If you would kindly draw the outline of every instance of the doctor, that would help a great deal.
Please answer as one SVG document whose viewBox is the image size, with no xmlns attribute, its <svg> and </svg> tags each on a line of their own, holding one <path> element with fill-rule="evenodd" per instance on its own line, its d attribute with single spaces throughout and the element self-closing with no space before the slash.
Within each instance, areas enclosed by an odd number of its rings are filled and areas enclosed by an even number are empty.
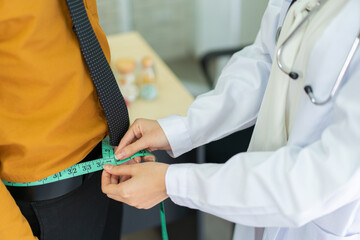
<svg viewBox="0 0 360 240">
<path fill-rule="evenodd" d="M 147 163 L 122 166 L 106 166 L 102 180 L 102 189 L 109 197 L 139 208 L 149 208 L 169 197 L 177 204 L 210 213 L 238 224 L 235 231 L 234 239 L 295 240 L 360 240 L 360 52 L 357 46 L 360 28 L 360 0 L 299 0 L 290 7 L 291 1 L 270 0 L 262 21 L 261 29 L 253 45 L 235 54 L 222 73 L 215 90 L 198 97 L 189 109 L 186 117 L 172 116 L 157 121 L 139 120 L 135 122 L 122 140 L 116 151 L 118 158 L 126 158 L 142 148 L 167 150 L 175 157 L 197 147 L 248 127 L 256 123 L 248 152 L 235 155 L 224 164 L 178 164 L 169 166 L 162 163 Z M 243 226 L 258 227 L 256 231 Z M 120 175 L 120 183 L 116 183 Z"/>
</svg>

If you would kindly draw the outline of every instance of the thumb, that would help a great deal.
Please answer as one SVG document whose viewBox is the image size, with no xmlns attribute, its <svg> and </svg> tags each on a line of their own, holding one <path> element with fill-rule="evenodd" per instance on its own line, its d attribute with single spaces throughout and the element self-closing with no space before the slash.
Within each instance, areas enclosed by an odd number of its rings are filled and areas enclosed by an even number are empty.
<svg viewBox="0 0 360 240">
<path fill-rule="evenodd" d="M 133 143 L 132 143 L 121 149 L 119 149 L 117 155 L 116 153 L 116 158 L 119 160 L 125 159 L 130 157 L 136 153 L 141 150 L 146 149 L 149 147 L 149 144 L 147 144 L 146 137 L 143 137 L 141 138 Z"/>
<path fill-rule="evenodd" d="M 132 176 L 134 171 L 133 165 L 121 165 L 117 166 L 113 165 L 104 165 L 104 170 L 108 173 L 112 175 L 121 176 Z"/>
</svg>

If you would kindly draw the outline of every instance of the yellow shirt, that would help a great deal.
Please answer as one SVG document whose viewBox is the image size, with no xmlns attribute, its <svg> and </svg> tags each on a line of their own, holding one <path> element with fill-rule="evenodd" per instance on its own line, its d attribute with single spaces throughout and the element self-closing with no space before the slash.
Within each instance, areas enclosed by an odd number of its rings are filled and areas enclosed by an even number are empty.
<svg viewBox="0 0 360 240">
<path fill-rule="evenodd" d="M 72 29 L 72 22 L 65 0 L 54 1 L 44 0 L 31 1 L 15 0 L 0 0 L 0 179 L 15 182 L 23 182 L 36 181 L 58 172 L 75 164 L 83 159 L 97 143 L 101 141 L 107 134 L 107 124 L 93 84 L 81 54 L 78 41 Z M 11 196 L 0 180 L 0 240 L 20 239 L 25 240 L 34 238 L 30 228 Z M 109 62 L 110 55 L 106 37 L 99 25 L 96 7 L 96 0 L 84 0 L 90 21 Z"/>
</svg>

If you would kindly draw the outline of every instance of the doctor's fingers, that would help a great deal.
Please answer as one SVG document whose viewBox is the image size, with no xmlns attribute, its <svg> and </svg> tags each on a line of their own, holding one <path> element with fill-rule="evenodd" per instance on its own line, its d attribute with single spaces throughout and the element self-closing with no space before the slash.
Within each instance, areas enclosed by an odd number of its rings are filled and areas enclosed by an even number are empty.
<svg viewBox="0 0 360 240">
<path fill-rule="evenodd" d="M 131 177 L 132 176 L 124 175 L 126 176 L 121 176 L 120 179 L 119 183 L 122 183 L 130 179 Z"/>
<path fill-rule="evenodd" d="M 120 160 L 123 159 L 130 157 L 136 153 L 141 150 L 146 149 L 149 147 L 148 141 L 146 138 L 148 137 L 144 137 L 125 147 L 120 151 L 116 154 L 116 158 Z"/>
<path fill-rule="evenodd" d="M 103 187 L 103 193 L 107 195 L 109 197 L 115 200 L 127 203 L 130 196 L 125 190 L 123 185 L 126 183 L 120 183 L 118 184 L 111 184 Z"/>
<path fill-rule="evenodd" d="M 133 174 L 133 166 L 135 165 L 126 165 L 116 166 L 110 165 L 106 165 L 105 164 L 104 169 L 102 176 L 101 184 L 102 190 L 105 194 L 113 194 L 117 192 L 118 192 L 118 183 L 115 183 L 114 178 L 111 177 L 113 176 L 118 176 L 116 177 L 123 176 L 127 176 L 131 177 Z M 113 169 L 114 167 L 115 171 L 111 169 Z"/>
<path fill-rule="evenodd" d="M 112 177 L 112 175 L 104 170 L 103 171 L 101 177 L 101 188 L 110 184 L 112 184 L 113 181 L 111 177 Z"/>
<path fill-rule="evenodd" d="M 110 179 L 111 184 L 116 184 L 120 182 L 120 183 L 125 181 L 131 178 L 131 177 L 127 175 L 123 175 L 111 174 L 111 179 Z M 141 162 L 141 157 L 136 157 L 122 164 L 123 165 L 129 165 L 136 164 Z"/>
<path fill-rule="evenodd" d="M 128 130 L 123 137 L 120 142 L 117 148 L 116 149 L 115 154 L 118 154 L 122 148 L 123 149 L 126 146 L 136 141 L 141 138 L 146 130 L 143 126 L 144 119 L 136 119 L 134 123 L 130 126 Z"/>
<path fill-rule="evenodd" d="M 102 189 L 103 193 L 107 195 L 108 197 L 113 199 L 117 201 L 123 202 L 131 206 L 133 206 L 139 208 L 145 206 L 141 204 L 141 201 L 137 201 L 137 194 L 133 190 L 131 187 L 131 184 L 128 184 L 128 181 L 116 184 L 102 184 Z M 128 180 L 131 181 L 131 180 L 132 179 Z"/>
<path fill-rule="evenodd" d="M 157 121 L 144 119 L 140 119 L 135 121 L 131 128 L 121 141 L 115 153 L 118 159 L 123 159 L 129 157 L 139 151 L 145 149 L 147 149 L 151 151 L 159 149 L 166 150 L 171 150 L 170 145 L 168 141 L 164 132 Z M 129 133 L 130 130 L 133 133 Z"/>
<path fill-rule="evenodd" d="M 142 160 L 146 162 L 155 162 L 156 158 L 155 156 L 149 155 L 147 156 L 142 157 Z"/>
<path fill-rule="evenodd" d="M 119 179 L 120 177 L 116 175 L 111 175 L 110 180 L 110 182 L 111 184 L 115 184 L 119 183 Z"/>
<path fill-rule="evenodd" d="M 141 163 L 142 157 L 138 156 L 138 157 L 133 158 L 124 163 L 120 164 L 123 165 L 130 165 L 134 164 Z"/>
<path fill-rule="evenodd" d="M 143 208 L 142 205 L 139 205 L 134 202 L 133 202 L 129 199 L 122 198 L 121 196 L 114 194 L 107 194 L 107 197 L 119 202 L 122 202 L 130 206 L 135 207 L 139 209 Z"/>
<path fill-rule="evenodd" d="M 155 202 L 153 201 L 143 201 L 145 200 L 139 201 L 135 200 L 130 198 L 129 199 L 125 199 L 117 195 L 110 194 L 106 194 L 108 195 L 106 196 L 116 201 L 125 203 L 126 204 L 130 206 L 134 207 L 138 209 L 149 209 L 153 207 L 163 200 L 159 199 L 159 200 Z"/>
</svg>

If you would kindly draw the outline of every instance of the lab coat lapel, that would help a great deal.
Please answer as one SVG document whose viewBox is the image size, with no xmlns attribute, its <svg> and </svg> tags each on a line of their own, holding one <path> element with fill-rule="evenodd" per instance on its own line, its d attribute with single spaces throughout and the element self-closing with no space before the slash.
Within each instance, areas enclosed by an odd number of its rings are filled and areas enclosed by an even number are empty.
<svg viewBox="0 0 360 240">
<path fill-rule="evenodd" d="M 250 144 L 248 151 L 273 151 L 285 145 L 288 139 L 288 132 L 286 124 L 286 109 L 287 107 L 291 108 L 293 106 L 287 106 L 287 97 L 289 86 L 290 77 L 282 72 L 277 65 L 276 58 L 274 56 L 274 61 L 272 66 L 270 78 L 259 113 L 258 118 Z M 290 34 L 307 15 L 306 7 L 312 7 L 318 1 L 314 0 L 296 2 L 294 5 L 289 11 L 286 17 L 278 42 L 277 48 L 281 45 Z M 283 51 L 282 59 L 281 60 L 287 68 L 292 68 L 299 50 L 306 27 L 304 26 L 297 32 L 287 44 Z"/>
</svg>

